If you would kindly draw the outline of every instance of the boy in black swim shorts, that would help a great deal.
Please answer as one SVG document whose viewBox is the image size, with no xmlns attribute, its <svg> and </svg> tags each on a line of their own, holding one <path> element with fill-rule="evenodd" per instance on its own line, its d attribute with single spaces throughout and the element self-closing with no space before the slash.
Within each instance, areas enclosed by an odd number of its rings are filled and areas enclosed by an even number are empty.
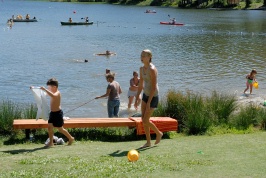
<svg viewBox="0 0 266 178">
<path fill-rule="evenodd" d="M 41 89 L 45 91 L 51 98 L 50 103 L 50 108 L 51 110 L 48 122 L 48 132 L 50 140 L 53 140 L 54 133 L 53 130 L 55 126 L 59 131 L 61 133 L 65 135 L 68 139 L 69 140 L 68 145 L 70 145 L 73 143 L 74 139 L 75 138 L 71 136 L 67 130 L 63 128 L 64 123 L 63 118 L 63 112 L 61 109 L 61 95 L 59 90 L 58 89 L 58 81 L 54 78 L 50 79 L 49 79 L 47 83 L 48 89 L 41 87 Z M 55 145 L 52 143 L 54 142 L 50 142 L 48 146 L 50 147 Z"/>
</svg>

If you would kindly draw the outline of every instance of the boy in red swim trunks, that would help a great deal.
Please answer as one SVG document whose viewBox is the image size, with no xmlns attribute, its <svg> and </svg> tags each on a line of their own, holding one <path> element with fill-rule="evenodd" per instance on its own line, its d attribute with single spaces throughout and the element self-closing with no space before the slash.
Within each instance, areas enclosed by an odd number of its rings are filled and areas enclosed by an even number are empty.
<svg viewBox="0 0 266 178">
<path fill-rule="evenodd" d="M 48 132 L 50 140 L 54 140 L 53 139 L 54 134 L 53 129 L 55 126 L 59 131 L 61 133 L 65 135 L 68 139 L 68 145 L 70 145 L 73 143 L 74 139 L 75 138 L 71 136 L 67 130 L 63 128 L 64 123 L 63 116 L 63 112 L 61 109 L 61 95 L 59 90 L 58 89 L 58 81 L 54 78 L 52 78 L 47 81 L 48 90 L 44 87 L 41 87 L 41 89 L 45 91 L 51 98 L 50 103 L 50 108 L 51 110 L 48 122 Z M 49 147 L 55 146 L 53 145 L 55 144 L 51 141 L 50 142 L 48 146 Z"/>
</svg>

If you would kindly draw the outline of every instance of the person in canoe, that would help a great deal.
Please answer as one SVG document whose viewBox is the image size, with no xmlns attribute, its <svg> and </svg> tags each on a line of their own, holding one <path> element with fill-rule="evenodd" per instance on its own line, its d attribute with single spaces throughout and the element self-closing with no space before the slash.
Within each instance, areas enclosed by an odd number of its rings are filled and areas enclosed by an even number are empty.
<svg viewBox="0 0 266 178">
<path fill-rule="evenodd" d="M 29 20 L 30 19 L 30 15 L 28 14 L 26 14 L 26 19 Z"/>
<path fill-rule="evenodd" d="M 86 24 L 87 23 L 89 22 L 89 18 L 87 16 L 85 19 Z"/>
<path fill-rule="evenodd" d="M 174 24 L 176 23 L 176 19 L 174 18 L 170 19 L 171 22 L 169 23 Z"/>
<path fill-rule="evenodd" d="M 72 23 L 72 18 L 69 18 L 68 22 L 71 23 Z"/>
<path fill-rule="evenodd" d="M 105 53 L 99 53 L 96 55 L 104 55 L 108 56 L 112 55 L 116 55 L 116 53 L 112 52 L 111 52 L 108 50 L 107 49 Z"/>
</svg>

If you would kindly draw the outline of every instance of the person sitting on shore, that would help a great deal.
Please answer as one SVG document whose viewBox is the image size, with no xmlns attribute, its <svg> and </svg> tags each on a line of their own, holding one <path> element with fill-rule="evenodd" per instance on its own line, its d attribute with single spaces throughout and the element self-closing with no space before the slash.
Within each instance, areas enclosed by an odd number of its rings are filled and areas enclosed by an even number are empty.
<svg viewBox="0 0 266 178">
<path fill-rule="evenodd" d="M 69 18 L 69 23 L 72 23 L 72 18 Z"/>
<path fill-rule="evenodd" d="M 30 15 L 28 13 L 26 16 L 27 21 L 28 20 L 30 19 Z"/>
</svg>

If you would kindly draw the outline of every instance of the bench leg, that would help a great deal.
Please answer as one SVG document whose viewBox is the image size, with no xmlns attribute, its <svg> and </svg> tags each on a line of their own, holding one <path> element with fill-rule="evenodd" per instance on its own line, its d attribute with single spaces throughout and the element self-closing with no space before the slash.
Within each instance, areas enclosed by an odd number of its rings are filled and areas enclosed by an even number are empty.
<svg viewBox="0 0 266 178">
<path fill-rule="evenodd" d="M 30 129 L 25 129 L 26 138 L 27 140 L 30 139 Z"/>
</svg>

